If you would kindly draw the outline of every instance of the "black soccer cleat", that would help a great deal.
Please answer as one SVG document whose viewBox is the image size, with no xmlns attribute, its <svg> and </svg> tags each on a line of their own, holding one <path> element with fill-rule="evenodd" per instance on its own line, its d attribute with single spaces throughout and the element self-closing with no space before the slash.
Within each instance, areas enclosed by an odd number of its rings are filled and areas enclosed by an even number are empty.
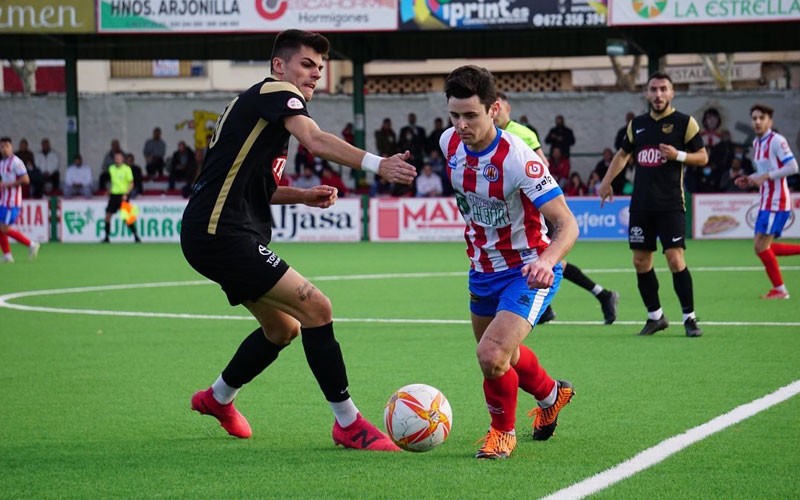
<svg viewBox="0 0 800 500">
<path fill-rule="evenodd" d="M 556 314 L 552 309 L 549 305 L 539 318 L 536 324 L 539 325 L 546 323 L 555 319 L 556 318 Z"/>
<path fill-rule="evenodd" d="M 645 336 L 653 335 L 655 333 L 659 331 L 664 330 L 670 325 L 665 315 L 661 315 L 663 316 L 657 320 L 648 319 L 646 323 L 638 335 Z"/>
<path fill-rule="evenodd" d="M 687 338 L 688 337 L 698 337 L 702 335 L 702 329 L 698 326 L 696 318 L 690 318 L 683 322 Z"/>
<path fill-rule="evenodd" d="M 601 308 L 604 318 L 604 324 L 608 325 L 613 324 L 616 319 L 616 312 L 619 299 L 619 293 L 615 291 L 609 291 L 606 297 L 600 300 Z"/>
</svg>

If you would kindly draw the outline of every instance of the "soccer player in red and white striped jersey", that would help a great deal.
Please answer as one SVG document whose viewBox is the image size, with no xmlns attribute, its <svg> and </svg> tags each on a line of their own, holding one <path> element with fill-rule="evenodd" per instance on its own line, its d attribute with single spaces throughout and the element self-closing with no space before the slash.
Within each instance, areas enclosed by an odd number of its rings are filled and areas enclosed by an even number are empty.
<svg viewBox="0 0 800 500">
<path fill-rule="evenodd" d="M 783 280 L 776 256 L 793 255 L 800 254 L 800 245 L 774 242 L 781 234 L 791 214 L 792 206 L 787 181 L 787 177 L 798 172 L 798 163 L 791 150 L 785 137 L 772 130 L 774 110 L 766 105 L 756 104 L 750 109 L 751 123 L 756 136 L 753 145 L 753 162 L 757 171 L 751 175 L 737 178 L 735 183 L 743 188 L 757 185 L 760 189 L 760 199 L 759 210 L 755 226 L 754 250 L 764 265 L 773 287 L 762 299 L 789 299 L 789 294 Z"/>
<path fill-rule="evenodd" d="M 22 186 L 30 184 L 30 180 L 25 166 L 21 159 L 13 154 L 13 145 L 11 139 L 3 136 L 0 140 L 0 248 L 3 254 L 3 262 L 14 262 L 13 256 L 11 252 L 8 237 L 10 236 L 29 248 L 29 258 L 34 259 L 38 254 L 39 244 L 28 239 L 25 235 L 11 227 L 18 218 L 22 203 Z"/>
<path fill-rule="evenodd" d="M 484 395 L 491 418 L 490 428 L 476 457 L 490 459 L 507 458 L 516 446 L 515 424 L 518 388 L 535 396 L 539 404 L 531 413 L 534 418 L 533 438 L 544 441 L 554 434 L 559 412 L 573 398 L 572 384 L 551 378 L 542 367 L 532 350 L 522 343 L 557 291 L 562 276 L 561 261 L 577 239 L 578 227 L 559 187 L 540 158 L 519 138 L 496 127 L 493 120 L 498 111 L 497 95 L 493 77 L 485 68 L 463 66 L 450 73 L 445 82 L 445 90 L 452 127 L 441 135 L 440 146 L 447 160 L 447 173 L 454 189 L 458 207 L 466 223 L 465 236 L 471 268 L 469 275 L 470 307 L 474 334 L 478 342 L 477 355 L 484 378 Z M 553 224 L 554 234 L 548 236 L 545 217 Z"/>
</svg>

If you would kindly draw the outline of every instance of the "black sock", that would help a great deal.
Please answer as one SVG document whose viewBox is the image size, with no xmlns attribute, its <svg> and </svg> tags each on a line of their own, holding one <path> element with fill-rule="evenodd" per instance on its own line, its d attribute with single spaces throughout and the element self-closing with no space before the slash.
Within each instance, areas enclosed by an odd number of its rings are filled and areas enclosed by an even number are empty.
<svg viewBox="0 0 800 500">
<path fill-rule="evenodd" d="M 694 311 L 693 294 L 693 282 L 688 267 L 681 271 L 673 274 L 673 281 L 674 289 L 679 299 L 683 313 L 687 314 Z"/>
<path fill-rule="evenodd" d="M 332 402 L 342 402 L 350 398 L 348 390 L 348 381 L 344 362 L 340 347 L 334 336 L 333 322 L 319 327 L 302 328 L 301 332 L 303 345 L 307 361 L 327 401 Z"/>
<path fill-rule="evenodd" d="M 105 239 L 107 240 L 109 239 L 110 231 L 110 223 L 109 221 L 105 221 L 104 227 L 105 231 Z"/>
<path fill-rule="evenodd" d="M 640 294 L 648 312 L 652 312 L 657 310 L 661 307 L 658 293 L 659 285 L 655 271 L 652 269 L 644 273 L 637 273 L 637 281 Z"/>
<path fill-rule="evenodd" d="M 285 346 L 279 346 L 269 341 L 263 332 L 259 327 L 243 341 L 222 373 L 222 377 L 226 384 L 234 388 L 239 388 L 253 379 L 277 359 L 280 352 Z"/>
<path fill-rule="evenodd" d="M 591 292 L 596 285 L 596 283 L 586 276 L 577 266 L 573 265 L 568 262 L 563 271 L 563 277 L 570 281 Z"/>
<path fill-rule="evenodd" d="M 139 238 L 135 224 L 136 223 L 131 223 L 133 224 L 128 224 L 127 226 L 133 235 L 136 240 L 140 239 Z"/>
</svg>

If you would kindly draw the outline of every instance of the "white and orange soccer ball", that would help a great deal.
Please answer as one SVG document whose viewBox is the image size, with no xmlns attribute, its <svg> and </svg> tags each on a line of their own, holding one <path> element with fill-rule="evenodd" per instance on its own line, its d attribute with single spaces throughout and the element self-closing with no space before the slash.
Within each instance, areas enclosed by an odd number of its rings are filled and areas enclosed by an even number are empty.
<svg viewBox="0 0 800 500">
<path fill-rule="evenodd" d="M 423 384 L 411 384 L 400 388 L 391 397 L 385 406 L 384 415 L 384 423 L 388 436 L 400 447 L 409 451 L 420 452 L 427 451 L 439 445 L 445 441 L 450 433 L 453 419 L 451 407 L 447 399 L 441 391 L 429 385 Z"/>
</svg>

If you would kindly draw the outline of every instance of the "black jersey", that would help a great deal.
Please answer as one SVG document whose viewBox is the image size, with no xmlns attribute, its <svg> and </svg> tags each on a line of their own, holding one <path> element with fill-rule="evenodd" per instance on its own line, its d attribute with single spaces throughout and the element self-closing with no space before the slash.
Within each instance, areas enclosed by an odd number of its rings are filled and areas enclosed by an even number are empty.
<svg viewBox="0 0 800 500">
<path fill-rule="evenodd" d="M 183 231 L 216 235 L 238 233 L 252 233 L 267 242 L 271 240 L 272 224 L 270 201 L 283 173 L 290 134 L 283 125 L 283 118 L 294 115 L 308 115 L 305 99 L 297 88 L 290 83 L 267 78 L 236 97 L 227 105 L 218 119 L 204 162 L 183 215 Z"/>
<path fill-rule="evenodd" d="M 683 187 L 683 174 L 684 164 L 676 160 L 667 161 L 663 158 L 659 149 L 659 144 L 667 144 L 688 152 L 694 152 L 703 148 L 703 140 L 699 133 L 699 126 L 693 117 L 673 110 L 657 118 L 650 113 L 637 116 L 628 124 L 627 133 L 620 148 L 633 156 L 635 167 L 634 187 L 631 200 L 630 211 L 656 211 L 685 210 Z"/>
</svg>

